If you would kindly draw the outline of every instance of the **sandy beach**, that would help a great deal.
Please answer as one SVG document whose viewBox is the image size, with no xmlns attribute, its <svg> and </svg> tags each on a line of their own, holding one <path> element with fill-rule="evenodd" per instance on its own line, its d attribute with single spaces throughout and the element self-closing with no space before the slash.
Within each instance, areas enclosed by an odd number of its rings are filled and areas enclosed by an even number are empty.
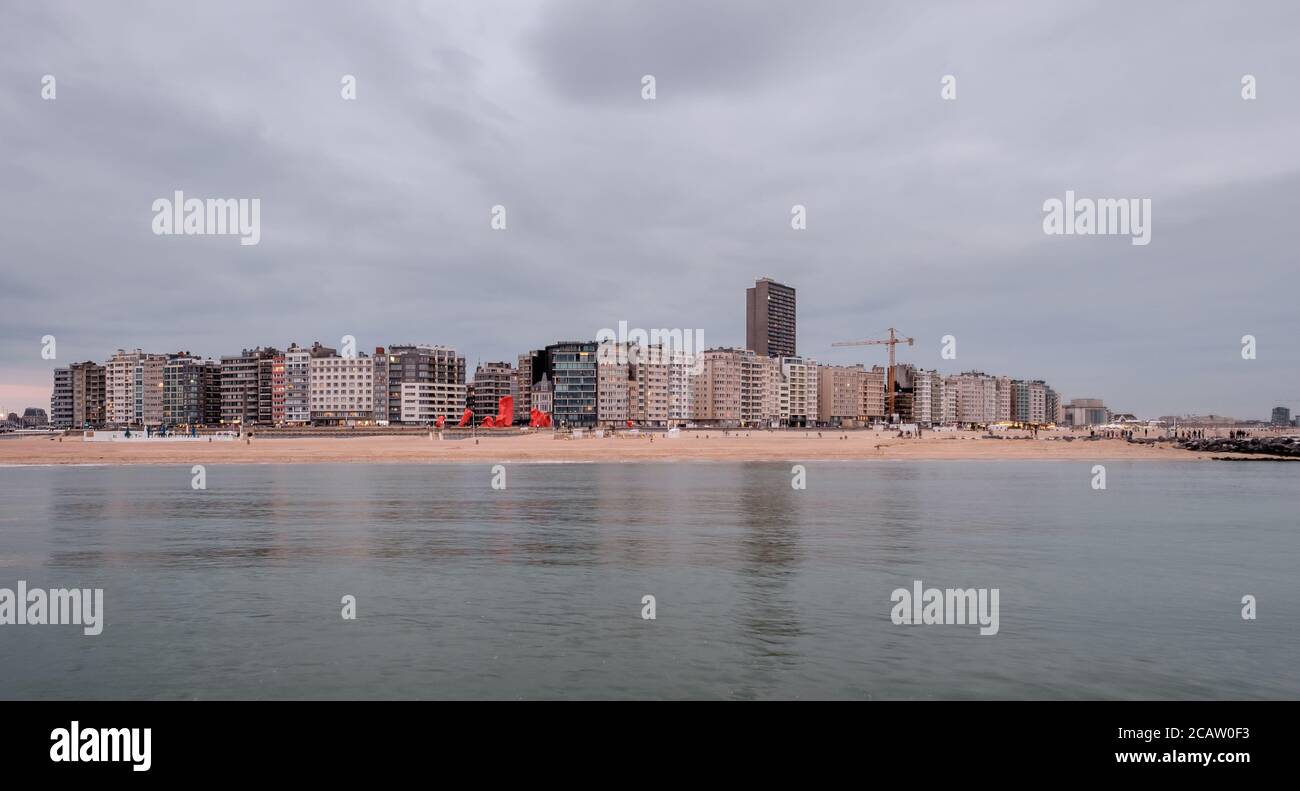
<svg viewBox="0 0 1300 791">
<path fill-rule="evenodd" d="M 251 441 L 183 442 L 83 442 L 80 437 L 25 437 L 0 440 L 0 464 L 81 464 L 306 463 L 583 462 L 587 463 L 656 462 L 895 460 L 1056 460 L 1079 461 L 1136 460 L 1193 461 L 1211 459 L 1214 454 L 1186 451 L 1167 443 L 1156 445 L 1133 444 L 1117 439 L 1087 440 L 1078 435 L 1069 442 L 1061 435 L 1042 435 L 1038 438 L 989 438 L 973 432 L 933 433 L 918 439 L 871 431 L 805 433 L 801 431 L 752 432 L 684 431 L 673 440 L 660 433 L 633 435 L 558 439 L 549 434 L 512 434 L 441 440 L 424 435 L 337 437 L 291 437 L 255 436 Z"/>
</svg>

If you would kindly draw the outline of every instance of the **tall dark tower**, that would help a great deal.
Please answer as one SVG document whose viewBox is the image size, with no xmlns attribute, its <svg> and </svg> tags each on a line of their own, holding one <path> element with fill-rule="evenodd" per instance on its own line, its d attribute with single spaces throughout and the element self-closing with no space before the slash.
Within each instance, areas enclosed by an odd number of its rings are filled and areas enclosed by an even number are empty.
<svg viewBox="0 0 1300 791">
<path fill-rule="evenodd" d="M 796 292 L 794 288 L 776 282 L 770 278 L 764 277 L 756 281 L 755 286 L 747 289 L 746 346 L 757 354 L 772 357 L 796 357 Z"/>
</svg>

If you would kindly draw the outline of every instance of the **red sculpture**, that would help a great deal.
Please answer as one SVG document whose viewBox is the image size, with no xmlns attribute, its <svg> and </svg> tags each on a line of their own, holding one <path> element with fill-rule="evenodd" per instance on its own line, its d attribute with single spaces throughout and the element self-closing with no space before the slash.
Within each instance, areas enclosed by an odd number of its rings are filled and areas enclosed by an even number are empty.
<svg viewBox="0 0 1300 791">
<path fill-rule="evenodd" d="M 466 408 L 458 425 L 460 427 L 465 427 L 469 425 L 474 414 L 473 410 Z"/>
<path fill-rule="evenodd" d="M 510 427 L 513 423 L 513 396 L 504 396 L 499 399 L 498 406 L 498 411 L 495 422 L 496 427 Z"/>
</svg>

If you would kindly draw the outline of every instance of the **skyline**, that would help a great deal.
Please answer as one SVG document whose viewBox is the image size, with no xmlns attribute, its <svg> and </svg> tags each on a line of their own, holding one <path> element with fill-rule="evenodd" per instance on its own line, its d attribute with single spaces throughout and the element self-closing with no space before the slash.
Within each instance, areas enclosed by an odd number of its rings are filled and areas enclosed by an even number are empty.
<svg viewBox="0 0 1300 791">
<path fill-rule="evenodd" d="M 985 9 L 943 5 L 902 15 L 903 5 L 820 4 L 745 10 L 734 4 L 615 9 L 574 3 L 359 8 L 297 4 L 176 9 L 145 3 L 136 14 L 65 2 L 9 10 L 0 37 L 0 216 L 6 260 L 0 296 L 0 403 L 10 410 L 48 405 L 51 369 L 131 348 L 219 357 L 258 342 L 330 343 L 352 334 L 361 349 L 403 341 L 452 345 L 472 363 L 506 359 L 558 339 L 592 338 L 604 326 L 701 327 L 711 347 L 745 345 L 744 288 L 763 275 L 799 289 L 799 354 L 830 364 L 883 364 L 883 356 L 829 345 L 896 327 L 919 340 L 899 361 L 947 371 L 982 370 L 1047 379 L 1067 397 L 1102 397 L 1112 408 L 1143 415 L 1211 413 L 1263 419 L 1274 406 L 1300 407 L 1300 354 L 1295 347 L 1293 221 L 1300 204 L 1300 58 L 1287 41 L 1300 12 L 1282 2 L 1252 6 L 1249 38 L 1222 35 L 1243 23 L 1239 9 L 1157 3 L 1126 9 L 1122 28 L 1091 3 L 1055 9 L 1008 2 L 1019 23 L 1005 28 Z M 1152 199 L 1151 242 L 1044 235 L 1042 203 L 1069 193 Z M 261 199 L 261 242 L 151 234 L 152 202 L 180 190 L 197 197 Z M 1259 78 L 1258 99 L 1240 99 L 1241 75 Z M 957 100 L 940 100 L 942 75 L 957 75 Z M 1241 360 L 1241 335 L 1258 337 L 1258 359 Z M 340 99 L 340 76 L 356 75 L 357 100 Z M 57 337 L 58 360 L 41 360 L 41 336 Z M 508 230 L 489 228 L 494 205 L 509 209 Z M 58 77 L 57 100 L 41 100 L 43 74 Z M 958 338 L 957 360 L 940 359 L 942 336 Z M 807 230 L 790 228 L 791 206 L 807 207 Z M 642 75 L 656 75 L 656 100 L 641 99 Z"/>
</svg>

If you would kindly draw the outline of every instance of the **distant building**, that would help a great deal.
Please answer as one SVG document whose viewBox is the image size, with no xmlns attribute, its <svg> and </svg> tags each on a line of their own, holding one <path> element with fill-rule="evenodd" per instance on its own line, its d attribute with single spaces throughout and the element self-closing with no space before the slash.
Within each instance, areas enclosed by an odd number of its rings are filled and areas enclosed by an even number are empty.
<svg viewBox="0 0 1300 791">
<path fill-rule="evenodd" d="M 476 368 L 474 376 L 474 399 L 472 407 L 478 420 L 488 416 L 498 416 L 499 399 L 512 395 L 514 379 L 514 370 L 510 363 L 504 361 L 481 364 Z M 514 420 L 513 406 L 509 419 Z"/>
<path fill-rule="evenodd" d="M 540 371 L 534 366 L 533 377 L 547 375 L 553 387 L 553 423 L 558 427 L 595 427 L 597 420 L 597 342 L 561 342 L 547 346 L 545 350 L 545 367 Z"/>
<path fill-rule="evenodd" d="M 170 356 L 163 368 L 163 422 L 167 425 L 217 425 L 221 421 L 220 362 L 208 360 L 183 352 Z"/>
<path fill-rule="evenodd" d="M 530 387 L 530 408 L 548 414 L 552 413 L 554 408 L 553 399 L 553 386 L 547 374 L 543 373 L 540 380 Z"/>
<path fill-rule="evenodd" d="M 532 406 L 531 392 L 532 386 L 532 366 L 535 353 L 525 353 L 517 356 L 517 362 L 514 374 L 514 382 L 512 390 L 515 401 L 515 422 L 526 425 L 530 419 Z"/>
<path fill-rule="evenodd" d="M 276 368 L 283 369 L 285 364 L 285 355 L 276 349 L 259 347 L 255 349 L 246 349 L 237 355 L 222 356 L 220 365 L 221 375 L 221 424 L 229 426 L 250 426 L 258 424 L 272 425 Z M 282 380 L 278 382 L 279 388 L 285 388 L 288 384 Z M 281 390 L 278 398 L 285 399 L 287 394 Z"/>
<path fill-rule="evenodd" d="M 309 385 L 309 361 L 311 357 L 311 351 L 292 342 L 284 354 L 285 368 L 284 423 L 290 426 L 304 426 L 310 424 Z"/>
<path fill-rule="evenodd" d="M 400 415 L 401 422 L 405 424 L 428 424 L 436 422 L 438 418 L 459 421 L 465 404 L 467 386 L 463 384 L 440 383 L 419 381 L 401 383 L 402 407 Z"/>
<path fill-rule="evenodd" d="M 781 398 L 781 418 L 784 424 L 793 427 L 809 427 L 817 423 L 818 403 L 817 370 L 819 366 L 815 360 L 793 357 L 784 357 L 780 359 L 783 376 L 783 394 Z"/>
<path fill-rule="evenodd" d="M 616 427 L 625 423 L 629 418 L 629 385 L 631 381 L 631 368 L 627 344 L 601 343 L 597 349 L 597 403 L 596 414 L 597 426 Z"/>
<path fill-rule="evenodd" d="M 374 421 L 374 362 L 365 353 L 353 357 L 315 357 L 308 360 L 310 421 L 315 425 L 330 426 L 371 425 Z"/>
<path fill-rule="evenodd" d="M 60 428 L 97 428 L 105 423 L 105 402 L 106 368 L 90 360 L 54 370 L 54 388 L 51 400 L 51 425 Z"/>
<path fill-rule="evenodd" d="M 1111 414 L 1100 399 L 1077 398 L 1072 400 L 1064 408 L 1065 423 L 1070 426 L 1083 427 L 1106 424 L 1110 422 Z"/>
<path fill-rule="evenodd" d="M 129 352 L 119 349 L 110 359 L 106 367 L 105 402 L 105 423 L 122 426 L 160 425 L 163 421 L 163 371 L 168 355 L 145 353 L 138 349 Z"/>
<path fill-rule="evenodd" d="M 49 425 L 49 419 L 45 409 L 34 407 L 27 407 L 19 420 L 20 425 L 24 428 L 41 428 Z"/>
<path fill-rule="evenodd" d="M 379 367 L 386 370 L 388 421 L 395 423 L 400 422 L 403 409 L 403 383 L 423 383 L 437 385 L 458 385 L 463 386 L 467 384 L 467 370 L 465 358 L 457 354 L 455 349 L 443 345 L 406 345 L 388 346 L 386 364 Z M 433 388 L 430 392 L 447 392 L 445 388 Z M 494 402 L 490 414 L 496 415 Z"/>
<path fill-rule="evenodd" d="M 1010 418 L 1010 395 L 1009 382 L 1004 386 L 1006 395 L 1005 404 L 1007 418 L 999 417 L 1002 401 L 999 397 L 999 378 L 976 371 L 970 371 L 947 377 L 945 381 L 945 422 L 961 424 L 987 424 Z"/>
<path fill-rule="evenodd" d="M 755 286 L 746 290 L 746 347 L 759 356 L 792 357 L 796 355 L 796 289 L 776 282 L 770 278 L 764 277 L 756 281 Z"/>
<path fill-rule="evenodd" d="M 818 386 L 817 391 L 818 413 L 818 423 L 829 426 L 852 425 L 865 419 L 862 411 L 864 404 L 864 389 L 868 371 L 860 364 L 853 366 L 842 366 L 822 365 L 818 367 Z"/>
<path fill-rule="evenodd" d="M 727 348 L 716 348 L 703 351 L 701 368 L 693 387 L 694 404 L 691 416 L 696 423 L 720 427 L 737 427 L 741 426 L 743 390 L 746 385 L 752 388 L 752 371 L 746 371 L 746 358 L 752 358 L 755 354 L 750 350 Z M 743 384 L 742 379 L 751 379 L 748 383 Z"/>
<path fill-rule="evenodd" d="M 1289 426 L 1291 423 L 1291 413 L 1289 408 L 1282 406 L 1273 407 L 1271 418 L 1271 425 L 1276 426 Z"/>
<path fill-rule="evenodd" d="M 1053 404 L 1050 416 L 1048 409 L 1048 396 L 1050 389 L 1043 380 L 1011 380 L 1011 420 L 1019 423 L 1040 425 L 1055 421 L 1055 407 Z"/>
</svg>

